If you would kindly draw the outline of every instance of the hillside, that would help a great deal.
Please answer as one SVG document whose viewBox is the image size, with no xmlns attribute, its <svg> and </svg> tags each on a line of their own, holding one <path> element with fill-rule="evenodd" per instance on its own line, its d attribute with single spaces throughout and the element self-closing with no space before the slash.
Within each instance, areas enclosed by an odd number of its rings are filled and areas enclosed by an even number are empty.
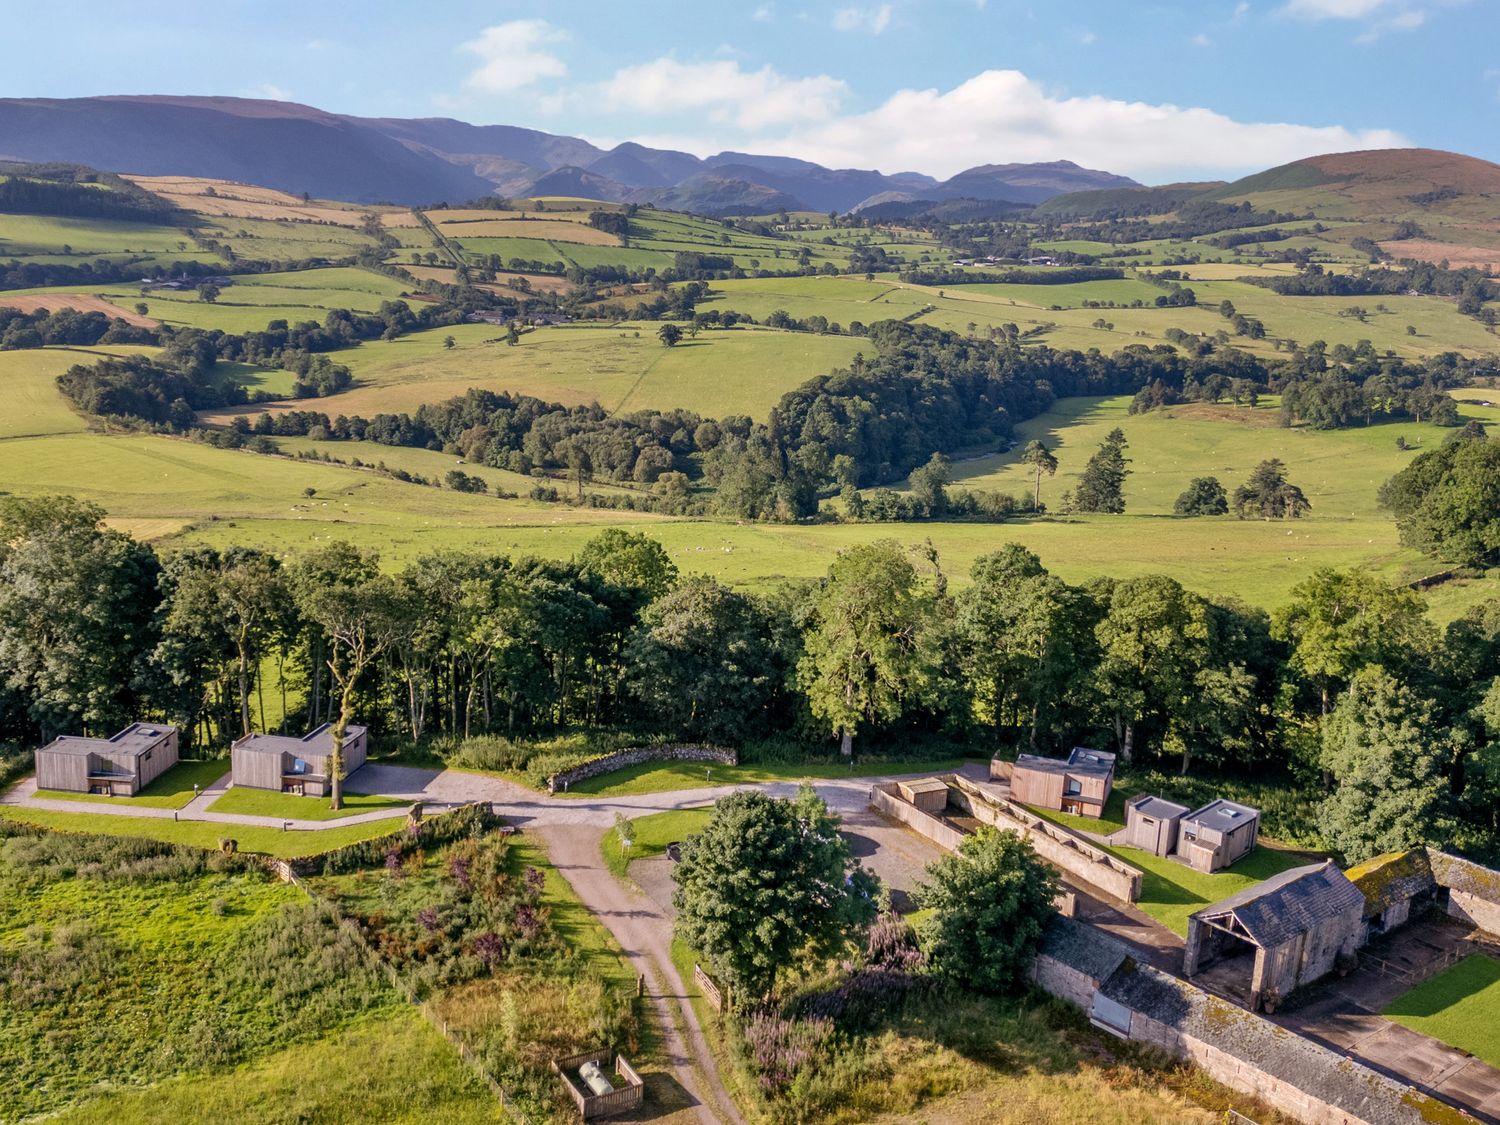
<svg viewBox="0 0 1500 1125">
<path fill-rule="evenodd" d="M 368 203 L 426 204 L 484 196 L 552 194 L 554 174 L 600 198 L 729 213 L 781 208 L 847 211 L 874 197 L 1004 199 L 1034 204 L 1061 192 L 1131 184 L 1127 179 L 1060 161 L 1041 164 L 986 164 L 941 183 L 921 173 L 829 168 L 793 158 L 724 151 L 708 158 L 626 142 L 606 151 L 582 139 L 508 125 L 475 125 L 447 118 L 400 119 L 348 117 L 297 103 L 233 97 L 113 96 L 70 99 L 0 99 L 0 159 L 76 163 L 143 175 L 182 175 L 248 182 L 291 192 Z"/>
</svg>

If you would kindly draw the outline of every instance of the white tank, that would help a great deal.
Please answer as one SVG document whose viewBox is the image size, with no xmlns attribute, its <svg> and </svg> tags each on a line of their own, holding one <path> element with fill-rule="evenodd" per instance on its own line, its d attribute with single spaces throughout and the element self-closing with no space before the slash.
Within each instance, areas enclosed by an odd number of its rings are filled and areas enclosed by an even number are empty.
<svg viewBox="0 0 1500 1125">
<path fill-rule="evenodd" d="M 596 1096 L 612 1093 L 614 1088 L 597 1064 L 591 1061 L 584 1064 L 580 1069 L 579 1074 L 580 1078 Z"/>
</svg>

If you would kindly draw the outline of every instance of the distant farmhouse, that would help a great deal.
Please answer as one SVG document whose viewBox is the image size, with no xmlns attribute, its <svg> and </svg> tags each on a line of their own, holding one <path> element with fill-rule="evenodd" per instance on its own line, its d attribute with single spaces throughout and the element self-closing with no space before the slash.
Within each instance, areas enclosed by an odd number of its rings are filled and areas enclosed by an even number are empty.
<svg viewBox="0 0 1500 1125">
<path fill-rule="evenodd" d="M 1253 850 L 1257 844 L 1260 816 L 1256 809 L 1223 799 L 1217 799 L 1191 812 L 1184 806 L 1142 793 L 1126 803 L 1125 843 L 1160 856 L 1175 858 L 1196 870 L 1210 874 L 1225 869 Z"/>
<path fill-rule="evenodd" d="M 309 796 L 324 796 L 330 794 L 332 781 L 330 761 L 333 749 L 331 725 L 326 723 L 300 738 L 260 733 L 247 734 L 232 745 L 231 756 L 233 785 L 240 787 L 256 788 Z M 343 777 L 348 776 L 364 765 L 367 754 L 367 727 L 350 724 L 346 731 L 343 752 Z"/>
<path fill-rule="evenodd" d="M 119 796 L 133 796 L 179 761 L 178 730 L 175 726 L 135 723 L 108 739 L 64 735 L 36 751 L 37 785 L 42 789 Z"/>
<path fill-rule="evenodd" d="M 1111 753 L 1076 746 L 1065 760 L 1025 754 L 1019 755 L 1010 771 L 1011 798 L 1020 803 L 1076 815 L 1100 817 L 1112 790 L 1116 756 Z"/>
</svg>

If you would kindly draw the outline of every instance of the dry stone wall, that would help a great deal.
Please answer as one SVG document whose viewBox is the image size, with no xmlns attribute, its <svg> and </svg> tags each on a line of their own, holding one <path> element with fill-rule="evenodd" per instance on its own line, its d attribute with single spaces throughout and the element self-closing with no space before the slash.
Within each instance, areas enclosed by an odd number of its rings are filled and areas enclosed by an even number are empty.
<svg viewBox="0 0 1500 1125">
<path fill-rule="evenodd" d="M 556 792 L 580 781 L 612 772 L 619 769 L 648 762 L 691 761 L 733 766 L 738 764 L 738 752 L 733 749 L 700 745 L 675 745 L 632 748 L 600 756 L 553 775 L 548 780 L 549 792 Z"/>
</svg>

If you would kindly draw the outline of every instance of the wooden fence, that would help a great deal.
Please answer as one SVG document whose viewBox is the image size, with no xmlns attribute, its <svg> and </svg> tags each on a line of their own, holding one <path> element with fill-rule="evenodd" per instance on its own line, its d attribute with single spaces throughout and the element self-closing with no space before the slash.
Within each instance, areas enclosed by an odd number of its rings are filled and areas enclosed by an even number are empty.
<svg viewBox="0 0 1500 1125">
<path fill-rule="evenodd" d="M 702 969 L 700 964 L 695 963 L 693 974 L 693 981 L 704 997 L 716 1011 L 723 1011 L 723 996 L 720 988 Z"/>
<path fill-rule="evenodd" d="M 602 1049 L 555 1060 L 550 1064 L 585 1121 L 627 1112 L 637 1109 L 642 1105 L 644 1096 L 644 1082 L 625 1057 L 606 1049 Z M 616 1076 L 624 1080 L 624 1086 L 602 1095 L 585 1092 L 570 1078 L 570 1073 L 591 1062 L 605 1070 L 612 1059 Z"/>
</svg>

